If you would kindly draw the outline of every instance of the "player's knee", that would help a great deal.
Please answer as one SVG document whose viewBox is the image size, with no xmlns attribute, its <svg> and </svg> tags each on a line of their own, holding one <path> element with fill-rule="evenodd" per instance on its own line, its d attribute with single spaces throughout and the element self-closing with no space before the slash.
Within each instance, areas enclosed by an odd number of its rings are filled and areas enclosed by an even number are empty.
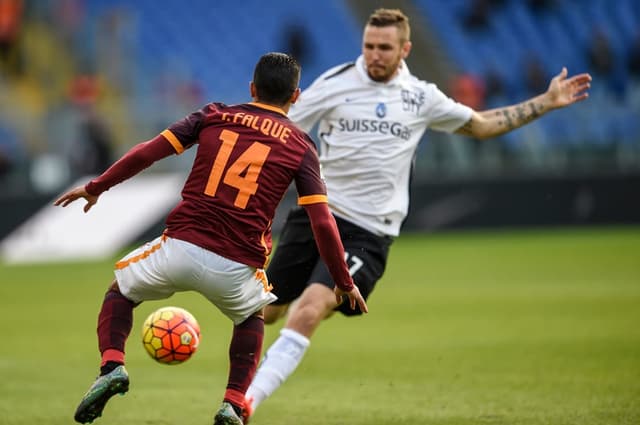
<svg viewBox="0 0 640 425">
<path fill-rule="evenodd" d="M 286 323 L 284 327 L 291 329 L 300 333 L 309 339 L 325 316 L 326 310 L 322 303 L 306 303 L 297 305 L 290 313 Z"/>
<path fill-rule="evenodd" d="M 291 321 L 301 324 L 305 327 L 314 327 L 326 317 L 330 315 L 335 305 L 334 299 L 329 300 L 319 297 L 317 298 L 309 298 L 306 300 L 300 300 L 295 309 L 290 314 Z"/>
<path fill-rule="evenodd" d="M 114 279 L 108 289 L 108 291 L 110 291 L 120 293 L 120 290 L 118 282 L 116 279 Z"/>
<path fill-rule="evenodd" d="M 311 323 L 316 323 L 323 319 L 325 310 L 321 304 L 307 304 L 303 306 L 298 307 L 296 316 L 297 320 L 306 322 Z"/>
<path fill-rule="evenodd" d="M 302 308 L 317 312 L 317 314 L 324 316 L 332 311 L 336 304 L 334 292 L 333 290 L 322 284 L 312 284 L 304 291 L 298 302 L 298 308 Z"/>
<path fill-rule="evenodd" d="M 250 317 L 255 317 L 264 321 L 264 308 L 261 309 L 253 313 Z"/>
<path fill-rule="evenodd" d="M 271 324 L 276 323 L 279 319 L 285 315 L 288 307 L 288 305 L 267 305 L 264 310 L 264 320 L 265 324 Z"/>
<path fill-rule="evenodd" d="M 105 294 L 105 299 L 114 297 L 118 298 L 122 298 L 130 302 L 135 307 L 136 307 L 142 303 L 141 301 L 137 302 L 131 300 L 123 294 L 120 290 L 117 280 L 114 279 Z"/>
</svg>

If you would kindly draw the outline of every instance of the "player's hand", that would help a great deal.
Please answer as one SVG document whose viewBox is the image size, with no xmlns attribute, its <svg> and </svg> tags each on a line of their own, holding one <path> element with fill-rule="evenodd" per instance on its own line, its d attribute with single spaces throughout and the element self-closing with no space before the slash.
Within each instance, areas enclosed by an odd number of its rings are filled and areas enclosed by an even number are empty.
<svg viewBox="0 0 640 425">
<path fill-rule="evenodd" d="M 84 212 L 87 213 L 91 208 L 98 200 L 99 196 L 90 195 L 83 186 L 79 186 L 67 192 L 62 195 L 54 202 L 54 206 L 60 206 L 65 207 L 80 198 L 84 198 L 87 202 L 84 207 Z"/>
<path fill-rule="evenodd" d="M 351 310 L 355 310 L 357 304 L 360 309 L 363 313 L 368 313 L 368 307 L 357 286 L 354 285 L 352 290 L 347 292 L 341 289 L 336 286 L 334 289 L 337 304 L 339 305 L 342 303 L 344 294 L 348 297 Z"/>
<path fill-rule="evenodd" d="M 563 67 L 560 73 L 553 78 L 546 93 L 551 108 L 560 108 L 583 100 L 588 97 L 588 89 L 590 88 L 591 76 L 587 73 L 579 74 L 567 79 L 568 72 L 566 67 Z"/>
</svg>

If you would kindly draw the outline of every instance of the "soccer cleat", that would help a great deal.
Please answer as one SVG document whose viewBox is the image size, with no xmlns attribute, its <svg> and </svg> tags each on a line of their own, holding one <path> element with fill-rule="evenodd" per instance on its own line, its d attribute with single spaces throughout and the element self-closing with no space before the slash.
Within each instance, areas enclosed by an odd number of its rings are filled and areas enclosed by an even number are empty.
<svg viewBox="0 0 640 425">
<path fill-rule="evenodd" d="M 227 402 L 223 402 L 221 406 L 216 414 L 214 418 L 214 425 L 244 425 L 242 420 L 236 413 L 231 404 Z"/>
<path fill-rule="evenodd" d="M 121 365 L 109 373 L 98 377 L 83 397 L 75 413 L 74 418 L 77 422 L 84 424 L 93 422 L 97 418 L 101 416 L 104 408 L 108 400 L 116 394 L 124 394 L 128 391 L 129 385 L 129 379 L 125 366 Z"/>
<path fill-rule="evenodd" d="M 253 409 L 252 407 L 253 397 L 247 397 L 249 398 L 245 398 L 241 415 L 244 425 L 248 424 L 250 418 L 253 413 Z"/>
</svg>

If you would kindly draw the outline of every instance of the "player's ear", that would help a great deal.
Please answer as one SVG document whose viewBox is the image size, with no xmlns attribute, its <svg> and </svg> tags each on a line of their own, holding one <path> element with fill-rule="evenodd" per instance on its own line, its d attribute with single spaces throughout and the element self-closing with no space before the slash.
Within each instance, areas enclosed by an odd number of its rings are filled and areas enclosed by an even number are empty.
<svg viewBox="0 0 640 425">
<path fill-rule="evenodd" d="M 403 44 L 401 52 L 402 58 L 402 59 L 406 59 L 409 55 L 412 47 L 412 45 L 411 41 L 407 41 Z"/>
<path fill-rule="evenodd" d="M 290 99 L 290 103 L 292 104 L 296 103 L 301 92 L 301 89 L 299 88 L 297 88 L 292 95 Z"/>
<path fill-rule="evenodd" d="M 250 94 L 251 96 L 254 100 L 257 99 L 257 90 L 255 85 L 253 81 L 251 81 L 250 84 Z"/>
</svg>

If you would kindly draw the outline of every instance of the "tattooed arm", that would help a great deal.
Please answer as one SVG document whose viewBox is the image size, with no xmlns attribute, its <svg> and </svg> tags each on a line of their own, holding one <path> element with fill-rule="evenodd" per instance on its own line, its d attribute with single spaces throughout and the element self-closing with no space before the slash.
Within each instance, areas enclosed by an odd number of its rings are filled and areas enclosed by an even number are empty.
<svg viewBox="0 0 640 425">
<path fill-rule="evenodd" d="M 544 93 L 521 103 L 494 109 L 479 112 L 475 110 L 469 121 L 459 129 L 455 133 L 482 139 L 495 137 L 521 127 L 554 109 L 565 107 L 587 98 L 591 80 L 591 76 L 585 73 L 577 75 L 567 79 L 567 69 L 563 68 L 561 72 L 551 80 L 548 90 Z"/>
</svg>

